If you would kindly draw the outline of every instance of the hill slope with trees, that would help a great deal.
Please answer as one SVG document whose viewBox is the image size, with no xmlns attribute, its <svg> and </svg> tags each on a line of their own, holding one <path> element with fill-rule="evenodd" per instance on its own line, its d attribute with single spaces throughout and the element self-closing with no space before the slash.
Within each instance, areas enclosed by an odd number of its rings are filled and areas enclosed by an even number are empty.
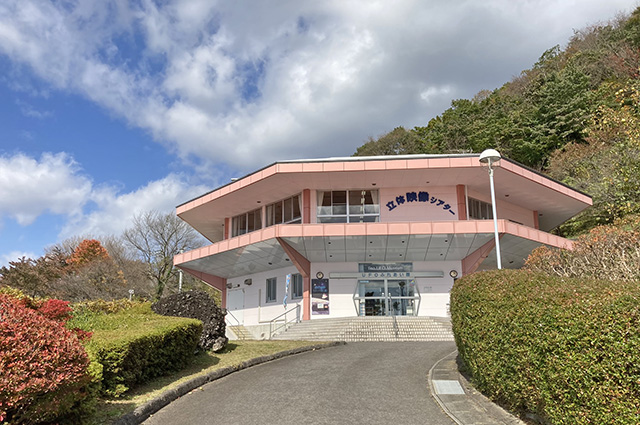
<svg viewBox="0 0 640 425">
<path fill-rule="evenodd" d="M 356 151 L 355 156 L 419 153 L 430 154 L 480 152 L 490 147 L 499 150 L 503 155 L 549 175 L 593 196 L 594 206 L 558 229 L 558 233 L 569 236 L 581 233 L 597 225 L 612 223 L 620 217 L 640 212 L 640 59 L 640 7 L 628 16 L 621 16 L 607 23 L 594 25 L 576 32 L 563 50 L 558 45 L 547 50 L 533 66 L 494 91 L 483 90 L 471 99 L 453 99 L 450 108 L 428 122 L 426 126 L 409 130 L 399 127 L 377 139 L 371 138 Z"/>
</svg>

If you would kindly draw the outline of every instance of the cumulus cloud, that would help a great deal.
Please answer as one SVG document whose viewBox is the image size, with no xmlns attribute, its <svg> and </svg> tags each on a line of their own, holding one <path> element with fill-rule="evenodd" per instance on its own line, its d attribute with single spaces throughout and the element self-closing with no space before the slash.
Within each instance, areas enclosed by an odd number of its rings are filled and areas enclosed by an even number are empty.
<svg viewBox="0 0 640 425">
<path fill-rule="evenodd" d="M 83 174 L 81 167 L 66 153 L 45 153 L 38 159 L 21 153 L 10 156 L 0 156 L 0 224 L 5 217 L 13 218 L 22 226 L 29 226 L 39 217 L 46 214 L 62 216 L 64 224 L 60 234 L 62 239 L 81 234 L 102 235 L 119 234 L 130 225 L 133 216 L 142 212 L 152 210 L 171 212 L 177 204 L 200 195 L 210 189 L 204 186 L 191 184 L 183 175 L 171 174 L 161 179 L 152 181 L 133 191 L 123 193 L 120 189 L 112 186 L 96 186 L 89 177 Z M 11 258 L 17 258 L 14 253 L 10 253 Z"/>
<path fill-rule="evenodd" d="M 113 187 L 98 188 L 92 192 L 90 199 L 94 205 L 93 210 L 77 216 L 67 222 L 59 235 L 63 239 L 80 234 L 103 235 L 118 235 L 131 225 L 134 216 L 146 211 L 155 210 L 163 212 L 170 212 L 174 210 L 177 204 L 205 193 L 207 188 L 200 185 L 190 185 L 182 176 L 171 174 L 164 178 L 150 182 L 137 190 L 125 193 L 120 193 Z"/>
<path fill-rule="evenodd" d="M 531 66 L 544 50 L 567 40 L 573 30 L 633 7 L 635 0 L 575 1 L 548 0 L 520 2 L 505 0 L 358 2 L 341 0 L 317 2 L 214 2 L 207 0 L 177 0 L 165 2 L 83 1 L 57 3 L 34 0 L 4 0 L 0 5 L 0 52 L 17 64 L 25 65 L 55 88 L 78 93 L 151 134 L 183 158 L 198 158 L 205 163 L 225 163 L 247 170 L 282 158 L 349 155 L 368 137 L 399 126 L 422 125 L 446 108 L 452 98 L 471 97 L 480 89 L 494 89 L 526 67 Z"/>
<path fill-rule="evenodd" d="M 45 152 L 38 160 L 21 153 L 11 156 L 0 156 L 0 215 L 13 218 L 21 225 L 31 224 L 38 216 L 46 212 L 62 215 L 72 216 L 80 214 L 92 191 L 92 183 L 86 176 L 82 175 L 79 165 L 70 157 L 64 153 L 53 154 Z"/>
</svg>

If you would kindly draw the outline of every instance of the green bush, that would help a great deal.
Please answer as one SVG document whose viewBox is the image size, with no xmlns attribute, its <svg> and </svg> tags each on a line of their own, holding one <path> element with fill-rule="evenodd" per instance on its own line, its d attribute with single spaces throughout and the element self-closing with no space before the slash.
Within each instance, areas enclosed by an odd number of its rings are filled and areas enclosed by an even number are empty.
<svg viewBox="0 0 640 425">
<path fill-rule="evenodd" d="M 79 309 L 68 324 L 93 333 L 92 339 L 85 345 L 90 358 L 102 366 L 102 393 L 112 396 L 119 396 L 133 386 L 147 381 L 152 378 L 178 370 L 189 364 L 196 350 L 202 329 L 202 324 L 199 320 L 160 316 L 152 312 L 148 303 L 142 304 L 138 303 L 130 308 L 107 314 L 89 309 Z"/>
<path fill-rule="evenodd" d="M 527 271 L 511 271 L 503 270 L 473 274 L 457 281 L 451 293 L 451 310 L 453 329 L 460 356 L 478 389 L 514 411 L 534 413 L 544 421 L 553 424 L 640 424 L 640 288 L 637 282 L 620 282 L 565 278 Z"/>
</svg>

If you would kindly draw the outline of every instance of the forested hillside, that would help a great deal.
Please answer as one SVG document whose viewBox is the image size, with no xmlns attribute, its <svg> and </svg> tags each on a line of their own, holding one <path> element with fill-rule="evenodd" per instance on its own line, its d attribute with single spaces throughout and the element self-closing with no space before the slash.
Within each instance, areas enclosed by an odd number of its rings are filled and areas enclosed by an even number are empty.
<svg viewBox="0 0 640 425">
<path fill-rule="evenodd" d="M 428 122 L 426 126 L 409 130 L 399 127 L 377 139 L 371 139 L 357 150 L 355 156 L 390 154 L 423 153 L 429 154 L 479 152 L 487 148 L 496 148 L 505 156 L 546 173 L 593 196 L 595 206 L 558 229 L 559 234 L 575 235 L 599 224 L 611 223 L 617 218 L 640 211 L 640 7 L 629 16 L 622 16 L 611 22 L 591 26 L 575 33 L 563 50 L 558 45 L 546 51 L 532 67 L 494 91 L 481 91 L 472 99 L 453 100 L 450 108 Z"/>
</svg>

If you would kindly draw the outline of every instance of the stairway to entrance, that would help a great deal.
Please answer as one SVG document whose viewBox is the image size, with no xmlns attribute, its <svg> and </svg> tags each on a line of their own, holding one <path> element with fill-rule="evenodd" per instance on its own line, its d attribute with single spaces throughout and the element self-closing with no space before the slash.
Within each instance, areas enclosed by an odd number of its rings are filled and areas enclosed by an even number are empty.
<svg viewBox="0 0 640 425">
<path fill-rule="evenodd" d="M 287 330 L 272 337 L 272 339 L 281 340 L 336 341 L 358 342 L 371 341 L 387 342 L 414 341 L 454 341 L 449 318 L 393 316 L 390 317 L 361 317 L 326 319 L 320 319 L 301 322 L 293 325 Z"/>
<path fill-rule="evenodd" d="M 227 325 L 227 329 L 231 331 L 237 340 L 251 340 L 255 339 L 251 332 L 242 325 Z"/>
</svg>

